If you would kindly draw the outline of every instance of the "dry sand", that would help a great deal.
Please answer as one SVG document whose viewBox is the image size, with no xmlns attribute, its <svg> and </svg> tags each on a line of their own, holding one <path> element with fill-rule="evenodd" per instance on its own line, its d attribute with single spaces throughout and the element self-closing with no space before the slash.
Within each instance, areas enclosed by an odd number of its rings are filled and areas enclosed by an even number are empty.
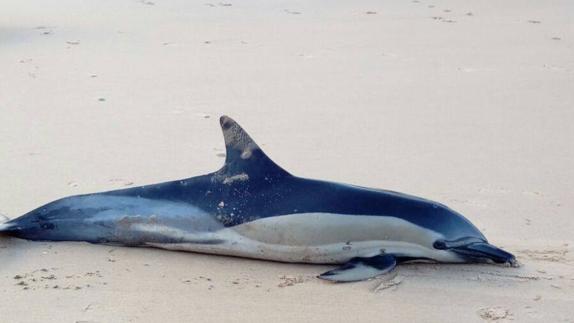
<svg viewBox="0 0 574 323">
<path fill-rule="evenodd" d="M 223 144 L 216 117 L 224 113 L 236 118 L 278 163 L 296 175 L 398 190 L 441 201 L 469 216 L 492 242 L 516 254 L 523 266 L 519 269 L 480 265 L 412 265 L 399 267 L 395 279 L 336 285 L 313 278 L 330 267 L 286 264 L 148 249 L 118 248 L 77 243 L 42 243 L 2 238 L 0 242 L 0 322 L 325 322 L 574 322 L 574 1 L 561 1 L 250 1 L 128 0 L 58 1 L 2 0 L 0 10 L 0 212 L 11 218 L 59 197 L 183 178 L 213 171 L 222 163 Z"/>
</svg>

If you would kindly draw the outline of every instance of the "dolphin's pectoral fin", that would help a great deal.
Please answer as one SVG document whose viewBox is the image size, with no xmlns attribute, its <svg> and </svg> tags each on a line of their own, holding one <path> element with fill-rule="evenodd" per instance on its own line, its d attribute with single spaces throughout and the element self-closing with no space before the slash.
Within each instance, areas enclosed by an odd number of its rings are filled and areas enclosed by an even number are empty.
<svg viewBox="0 0 574 323">
<path fill-rule="evenodd" d="M 388 273 L 396 267 L 397 262 L 395 256 L 387 254 L 366 258 L 359 257 L 353 258 L 348 262 L 344 264 L 340 267 L 322 274 L 317 278 L 338 282 L 350 282 L 364 280 Z"/>
<path fill-rule="evenodd" d="M 270 183 L 279 179 L 291 175 L 272 161 L 261 149 L 240 125 L 228 116 L 221 116 L 220 122 L 225 142 L 226 150 L 226 158 L 224 166 L 218 171 L 214 173 L 214 180 L 230 185 L 254 180 L 259 182 L 264 181 Z"/>
</svg>

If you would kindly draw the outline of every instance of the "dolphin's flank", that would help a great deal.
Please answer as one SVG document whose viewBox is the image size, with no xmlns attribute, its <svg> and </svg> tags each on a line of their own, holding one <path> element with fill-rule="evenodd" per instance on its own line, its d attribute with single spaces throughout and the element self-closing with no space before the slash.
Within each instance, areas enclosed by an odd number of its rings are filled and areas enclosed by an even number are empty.
<svg viewBox="0 0 574 323">
<path fill-rule="evenodd" d="M 479 230 L 463 216 L 442 204 L 401 193 L 296 177 L 275 164 L 234 120 L 222 115 L 220 122 L 226 144 L 226 159 L 222 169 L 209 174 L 170 182 L 105 192 L 67 197 L 44 205 L 18 218 L 0 224 L 0 233 L 24 239 L 55 241 L 84 241 L 95 243 L 158 248 L 245 257 L 287 262 L 342 264 L 339 268 L 323 273 L 319 278 L 338 282 L 363 280 L 389 272 L 399 263 L 416 260 L 449 263 L 476 263 L 483 262 L 516 264 L 514 256 L 490 244 Z"/>
</svg>

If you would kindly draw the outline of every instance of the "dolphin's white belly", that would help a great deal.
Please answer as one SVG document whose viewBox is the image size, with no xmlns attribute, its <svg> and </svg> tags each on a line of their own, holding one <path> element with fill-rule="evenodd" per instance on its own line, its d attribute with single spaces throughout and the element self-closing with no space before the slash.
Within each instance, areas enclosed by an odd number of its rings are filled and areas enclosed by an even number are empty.
<svg viewBox="0 0 574 323">
<path fill-rule="evenodd" d="M 381 252 L 410 257 L 425 258 L 448 262 L 458 262 L 458 257 L 448 252 L 434 249 L 432 245 L 435 240 L 441 237 L 438 233 L 421 227 L 404 220 L 392 217 L 346 215 L 327 213 L 299 213 L 265 218 L 207 233 L 193 233 L 189 240 L 198 241 L 211 239 L 223 241 L 216 244 L 205 244 L 189 242 L 181 243 L 149 243 L 150 246 L 166 249 L 246 257 L 286 262 L 321 263 L 343 263 L 354 257 L 369 257 L 380 254 Z"/>
</svg>

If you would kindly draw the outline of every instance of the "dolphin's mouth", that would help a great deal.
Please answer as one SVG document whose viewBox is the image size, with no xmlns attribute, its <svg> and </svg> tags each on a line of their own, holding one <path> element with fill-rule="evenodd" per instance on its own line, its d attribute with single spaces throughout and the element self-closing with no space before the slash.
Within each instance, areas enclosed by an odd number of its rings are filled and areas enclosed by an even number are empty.
<svg viewBox="0 0 574 323">
<path fill-rule="evenodd" d="M 441 250 L 448 250 L 456 253 L 472 262 L 493 262 L 499 264 L 508 264 L 513 267 L 517 267 L 518 263 L 514 255 L 488 243 L 487 241 L 482 239 L 469 237 L 453 241 L 437 240 L 434 244 L 434 248 Z"/>
</svg>

